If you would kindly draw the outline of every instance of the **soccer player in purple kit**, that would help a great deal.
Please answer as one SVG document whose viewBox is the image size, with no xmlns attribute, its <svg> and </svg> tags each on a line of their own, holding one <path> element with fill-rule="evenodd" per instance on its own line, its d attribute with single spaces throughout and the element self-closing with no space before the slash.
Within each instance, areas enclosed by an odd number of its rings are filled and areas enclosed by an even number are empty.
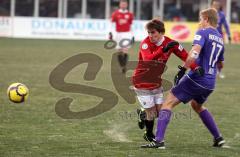
<svg viewBox="0 0 240 157">
<path fill-rule="evenodd" d="M 224 13 L 225 12 L 221 11 L 220 7 L 221 9 L 221 4 L 219 0 L 212 0 L 211 3 L 211 7 L 216 9 L 218 13 L 218 22 L 217 29 L 220 34 L 223 35 L 222 27 L 224 26 L 226 32 L 228 37 L 228 41 L 231 42 L 231 36 L 229 26 L 226 20 L 226 18 Z"/>
<path fill-rule="evenodd" d="M 186 103 L 190 101 L 193 109 L 198 113 L 200 118 L 211 134 L 212 134 L 214 141 L 213 147 L 222 147 L 225 142 L 211 114 L 203 104 L 207 99 L 210 94 L 214 91 L 217 69 L 217 67 L 222 68 L 222 63 L 224 60 L 224 47 L 222 35 L 216 30 L 218 19 L 217 11 L 214 8 L 206 9 L 200 12 L 200 29 L 196 33 L 194 37 L 193 46 L 185 63 L 183 67 L 179 67 L 180 69 L 175 78 L 175 86 L 171 90 L 161 108 L 158 119 L 156 135 L 154 142 L 140 146 L 143 148 L 154 148 L 165 149 L 164 138 L 165 132 L 171 118 L 172 112 L 171 110 L 181 102 Z M 194 61 L 200 66 L 202 67 L 202 71 L 201 75 L 190 70 L 188 74 L 184 75 L 190 64 L 194 62 Z"/>
<path fill-rule="evenodd" d="M 223 34 L 222 27 L 224 26 L 226 32 L 228 37 L 228 42 L 231 43 L 231 36 L 229 26 L 226 20 L 225 14 L 224 13 L 221 9 L 222 5 L 221 7 L 221 2 L 218 0 L 212 0 L 211 3 L 211 7 L 216 9 L 218 13 L 218 22 L 217 29 L 220 34 L 224 37 Z M 218 74 L 219 78 L 225 78 L 225 75 L 220 71 L 222 70 L 218 69 Z"/>
</svg>

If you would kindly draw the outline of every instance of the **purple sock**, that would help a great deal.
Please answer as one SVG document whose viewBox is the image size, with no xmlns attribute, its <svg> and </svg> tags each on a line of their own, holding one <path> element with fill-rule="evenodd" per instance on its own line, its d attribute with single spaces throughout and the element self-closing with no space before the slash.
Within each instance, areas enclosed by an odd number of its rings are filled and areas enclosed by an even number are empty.
<svg viewBox="0 0 240 157">
<path fill-rule="evenodd" d="M 160 110 L 158 119 L 157 126 L 156 136 L 155 138 L 157 142 L 160 142 L 164 140 L 165 131 L 170 120 L 172 112 L 170 112 L 172 111 L 167 109 L 163 109 L 161 110 Z"/>
<path fill-rule="evenodd" d="M 202 121 L 208 129 L 215 139 L 220 137 L 220 134 L 217 126 L 210 112 L 206 109 L 206 110 L 203 111 L 199 113 L 199 115 Z"/>
</svg>

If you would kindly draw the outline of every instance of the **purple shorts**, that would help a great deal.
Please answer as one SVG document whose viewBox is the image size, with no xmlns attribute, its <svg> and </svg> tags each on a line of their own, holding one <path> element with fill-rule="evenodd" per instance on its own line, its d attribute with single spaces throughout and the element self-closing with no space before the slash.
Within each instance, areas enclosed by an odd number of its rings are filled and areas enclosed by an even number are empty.
<svg viewBox="0 0 240 157">
<path fill-rule="evenodd" d="M 181 102 L 186 103 L 187 103 L 193 99 L 194 100 L 199 104 L 203 104 L 207 99 L 209 95 L 214 91 L 203 87 L 195 82 L 188 77 L 190 76 L 185 75 L 181 80 L 178 85 L 173 87 L 171 90 L 171 91 L 175 97 L 177 97 Z"/>
</svg>

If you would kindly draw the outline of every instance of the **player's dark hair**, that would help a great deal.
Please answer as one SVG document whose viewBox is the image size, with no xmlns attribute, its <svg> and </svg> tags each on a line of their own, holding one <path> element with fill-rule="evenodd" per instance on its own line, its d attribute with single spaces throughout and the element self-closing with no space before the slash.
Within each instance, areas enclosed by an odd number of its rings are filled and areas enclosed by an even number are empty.
<svg viewBox="0 0 240 157">
<path fill-rule="evenodd" d="M 163 33 L 164 35 L 165 31 L 165 27 L 163 22 L 158 19 L 152 19 L 151 21 L 146 24 L 146 28 L 147 30 L 151 30 L 156 29 L 159 33 Z"/>
</svg>

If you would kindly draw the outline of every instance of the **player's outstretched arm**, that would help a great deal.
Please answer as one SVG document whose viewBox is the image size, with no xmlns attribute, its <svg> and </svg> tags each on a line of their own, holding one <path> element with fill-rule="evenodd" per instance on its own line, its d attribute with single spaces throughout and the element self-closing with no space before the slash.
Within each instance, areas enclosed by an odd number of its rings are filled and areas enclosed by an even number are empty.
<svg viewBox="0 0 240 157">
<path fill-rule="evenodd" d="M 201 46 L 197 44 L 195 45 L 194 45 L 190 51 L 188 56 L 185 62 L 184 66 L 186 69 L 190 68 L 190 67 L 195 61 L 198 57 L 200 53 L 201 49 Z"/>
<path fill-rule="evenodd" d="M 189 53 L 189 54 L 184 64 L 184 66 L 178 66 L 179 70 L 177 74 L 175 75 L 174 80 L 174 84 L 177 85 L 181 79 L 185 74 L 188 68 L 190 68 L 200 75 L 200 76 L 204 75 L 204 69 L 198 66 L 196 66 L 195 61 L 198 57 L 201 50 L 201 46 L 199 45 L 194 45 Z M 196 68 L 192 69 L 193 65 Z"/>
</svg>

